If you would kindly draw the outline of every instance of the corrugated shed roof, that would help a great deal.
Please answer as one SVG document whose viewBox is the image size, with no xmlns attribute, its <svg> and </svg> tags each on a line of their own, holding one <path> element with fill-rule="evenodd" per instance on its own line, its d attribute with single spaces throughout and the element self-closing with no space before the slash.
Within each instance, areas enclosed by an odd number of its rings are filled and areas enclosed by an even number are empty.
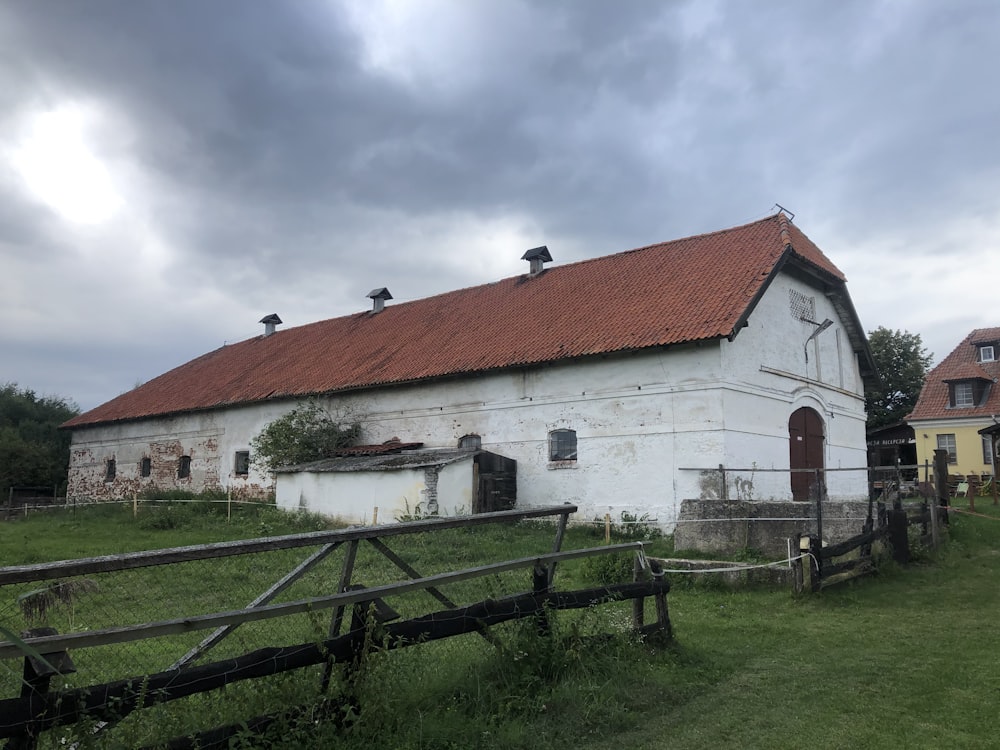
<svg viewBox="0 0 1000 750">
<path fill-rule="evenodd" d="M 929 372 L 917 402 L 907 420 L 954 418 L 989 417 L 993 414 L 1000 414 L 1000 390 L 994 382 L 983 405 L 969 408 L 949 408 L 949 383 L 965 380 L 986 380 L 993 381 L 1000 377 L 1000 362 L 978 362 L 978 345 L 989 344 L 1000 345 L 1000 327 L 973 330 L 963 340 L 943 361 Z M 999 346 L 994 354 L 1000 354 Z"/>
<path fill-rule="evenodd" d="M 470 459 L 480 452 L 474 449 L 428 449 L 376 455 L 358 455 L 329 458 L 304 464 L 279 468 L 276 473 L 345 473 L 371 471 L 386 471 L 424 468 L 434 466 L 444 466 L 461 460 Z"/>
<path fill-rule="evenodd" d="M 547 269 L 534 277 L 524 275 L 388 307 L 376 314 L 367 311 L 288 329 L 219 348 L 170 371 L 65 423 L 75 427 L 313 394 L 328 393 L 541 364 L 580 357 L 734 336 L 776 270 L 788 257 L 836 283 L 845 281 L 842 272 L 782 213 L 746 225 Z"/>
</svg>

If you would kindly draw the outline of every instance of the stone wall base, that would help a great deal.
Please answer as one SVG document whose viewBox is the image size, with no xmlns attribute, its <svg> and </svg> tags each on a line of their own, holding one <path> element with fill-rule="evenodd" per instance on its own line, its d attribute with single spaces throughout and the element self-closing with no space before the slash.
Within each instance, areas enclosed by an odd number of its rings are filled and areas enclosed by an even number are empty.
<svg viewBox="0 0 1000 750">
<path fill-rule="evenodd" d="M 716 500 L 686 500 L 682 502 L 674 536 L 674 548 L 678 551 L 686 550 L 731 555 L 745 549 L 756 550 L 771 559 L 783 559 L 788 551 L 788 538 L 794 540 L 797 534 L 816 534 L 816 504 L 787 501 L 749 502 L 745 501 L 727 502 Z M 868 501 L 828 501 L 823 503 L 823 542 L 836 543 L 861 533 L 868 511 Z"/>
</svg>

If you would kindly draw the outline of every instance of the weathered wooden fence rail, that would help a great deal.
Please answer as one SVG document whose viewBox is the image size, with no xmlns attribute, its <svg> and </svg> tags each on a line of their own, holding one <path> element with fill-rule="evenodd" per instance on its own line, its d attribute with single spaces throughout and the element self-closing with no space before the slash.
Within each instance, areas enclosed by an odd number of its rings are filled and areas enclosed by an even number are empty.
<svg viewBox="0 0 1000 750">
<path fill-rule="evenodd" d="M 797 592 L 804 590 L 804 576 L 803 562 L 808 560 L 810 587 L 813 591 L 873 572 L 875 568 L 872 547 L 877 542 L 888 544 L 894 561 L 904 564 L 911 560 L 911 553 L 909 527 L 921 526 L 920 543 L 926 546 L 936 547 L 939 542 L 939 525 L 947 523 L 947 506 L 925 501 L 908 507 L 901 506 L 889 509 L 879 502 L 877 515 L 869 520 L 860 534 L 836 544 L 824 546 L 818 535 L 799 535 L 799 549 L 809 555 L 794 562 L 794 587 Z M 857 553 L 852 559 L 842 560 L 837 559 Z"/>
<path fill-rule="evenodd" d="M 318 664 L 326 664 L 320 694 L 326 693 L 334 663 L 351 662 L 371 646 L 364 642 L 366 615 L 371 604 L 391 613 L 384 599 L 424 590 L 447 608 L 391 624 L 387 615 L 379 625 L 382 646 L 394 649 L 474 631 L 493 641 L 489 625 L 531 616 L 546 628 L 546 609 L 572 609 L 612 600 L 654 598 L 657 622 L 643 627 L 641 605 L 634 624 L 637 630 L 671 633 L 665 595 L 669 586 L 655 567 L 635 582 L 578 591 L 554 591 L 553 583 L 557 564 L 568 560 L 642 550 L 640 542 L 571 551 L 560 550 L 568 518 L 577 508 L 569 504 L 545 509 L 497 512 L 460 518 L 431 519 L 384 526 L 308 533 L 4 568 L 0 568 L 0 589 L 98 574 L 303 547 L 319 548 L 245 607 L 77 632 L 29 631 L 22 642 L 0 642 L 0 659 L 24 658 L 24 645 L 74 670 L 67 653 L 80 654 L 91 648 L 115 646 L 203 630 L 215 631 L 167 667 L 108 681 L 80 680 L 83 670 L 78 670 L 73 685 L 49 692 L 47 679 L 23 682 L 20 696 L 0 701 L 0 738 L 9 738 L 8 748 L 32 748 L 38 733 L 85 719 L 97 722 L 96 731 L 103 731 L 133 711 L 232 684 Z M 552 552 L 424 576 L 387 546 L 384 539 L 410 534 L 526 520 L 557 516 Z M 311 617 L 325 611 L 330 615 L 327 637 L 290 645 L 252 649 L 235 657 L 196 665 L 192 664 L 241 625 L 308 613 Z M 532 591 L 458 606 L 439 587 L 531 567 Z M 274 603 L 274 597 L 338 548 L 344 552 L 339 576 L 328 577 L 334 593 Z M 409 579 L 365 588 L 353 582 L 359 543 L 366 542 Z M 347 634 L 340 634 L 347 607 L 354 607 Z M 198 740 L 199 747 L 220 732 L 219 727 Z M 26 672 L 38 666 L 38 660 L 26 660 Z"/>
</svg>

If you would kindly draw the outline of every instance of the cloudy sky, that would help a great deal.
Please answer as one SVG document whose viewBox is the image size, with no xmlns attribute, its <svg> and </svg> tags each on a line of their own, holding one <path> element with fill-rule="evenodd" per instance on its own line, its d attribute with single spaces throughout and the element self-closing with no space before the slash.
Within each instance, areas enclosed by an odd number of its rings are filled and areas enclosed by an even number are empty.
<svg viewBox="0 0 1000 750">
<path fill-rule="evenodd" d="M 369 309 L 368 291 L 387 285 L 398 302 L 522 273 L 524 250 L 546 243 L 558 264 L 739 224 L 770 214 L 779 203 L 845 273 L 863 324 L 915 331 L 939 360 L 972 328 L 1000 324 L 996 303 L 1000 283 L 1000 5 L 992 0 L 759 0 L 606 0 L 0 0 L 0 381 L 72 399 L 86 410 L 219 345 L 257 335 L 260 317 L 276 311 L 289 326 Z"/>
</svg>

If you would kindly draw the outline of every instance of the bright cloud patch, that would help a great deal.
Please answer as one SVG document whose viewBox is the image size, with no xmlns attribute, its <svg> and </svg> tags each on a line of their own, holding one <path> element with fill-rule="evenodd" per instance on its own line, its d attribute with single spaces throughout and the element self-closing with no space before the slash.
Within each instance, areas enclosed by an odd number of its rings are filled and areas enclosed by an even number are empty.
<svg viewBox="0 0 1000 750">
<path fill-rule="evenodd" d="M 85 138 L 89 117 L 78 108 L 62 108 L 39 114 L 33 118 L 27 136 L 15 153 L 14 164 L 35 196 L 64 218 L 74 223 L 95 224 L 109 220 L 122 205 L 121 196 L 116 192 L 108 170 L 87 144 Z"/>
</svg>

